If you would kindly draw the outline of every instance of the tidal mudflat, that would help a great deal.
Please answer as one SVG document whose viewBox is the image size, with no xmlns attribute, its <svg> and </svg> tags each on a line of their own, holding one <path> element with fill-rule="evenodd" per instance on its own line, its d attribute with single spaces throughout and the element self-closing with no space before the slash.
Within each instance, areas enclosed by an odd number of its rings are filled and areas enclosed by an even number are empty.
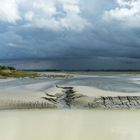
<svg viewBox="0 0 140 140">
<path fill-rule="evenodd" d="M 140 75 L 124 74 L 93 75 L 84 74 L 84 75 L 80 74 L 56 73 L 42 73 L 42 77 L 30 78 L 14 78 L 0 79 L 0 109 L 35 109 L 40 108 L 40 109 L 44 108 L 51 109 L 140 109 Z"/>
<path fill-rule="evenodd" d="M 140 139 L 140 135 L 139 131 L 140 127 L 140 120 L 139 122 L 140 114 L 140 75 L 118 75 L 90 75 L 74 74 L 70 75 L 64 74 L 57 74 L 57 76 L 53 73 L 43 73 L 43 77 L 31 78 L 12 78 L 0 79 L 0 139 L 5 140 L 47 140 L 86 140 L 84 139 L 93 140 L 138 140 Z"/>
</svg>

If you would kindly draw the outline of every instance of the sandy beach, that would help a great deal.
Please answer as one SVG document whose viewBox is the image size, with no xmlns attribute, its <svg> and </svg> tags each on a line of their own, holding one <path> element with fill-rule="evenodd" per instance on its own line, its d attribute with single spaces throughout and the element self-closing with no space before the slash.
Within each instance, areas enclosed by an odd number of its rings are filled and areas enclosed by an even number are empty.
<svg viewBox="0 0 140 140">
<path fill-rule="evenodd" d="M 43 77 L 33 78 L 35 79 L 27 78 L 15 79 L 17 78 L 0 79 L 0 139 L 5 140 L 47 140 L 86 140 L 84 139 L 93 140 L 139 140 L 140 136 L 139 132 L 140 126 L 139 120 L 140 116 L 139 106 L 140 98 L 139 99 L 140 92 L 139 83 L 140 80 L 139 75 L 135 76 L 136 75 L 73 75 L 73 77 L 53 78 L 50 76 L 49 78 L 44 75 Z"/>
<path fill-rule="evenodd" d="M 139 131 L 140 127 L 140 120 L 139 122 L 140 115 L 140 111 L 111 111 L 93 110 L 95 111 L 89 110 L 24 110 L 20 111 L 16 110 L 14 111 L 0 111 L 0 139 L 5 140 L 39 140 L 37 139 L 44 140 L 84 140 L 86 139 L 91 140 L 95 139 L 96 140 L 140 140 L 140 135 Z"/>
</svg>

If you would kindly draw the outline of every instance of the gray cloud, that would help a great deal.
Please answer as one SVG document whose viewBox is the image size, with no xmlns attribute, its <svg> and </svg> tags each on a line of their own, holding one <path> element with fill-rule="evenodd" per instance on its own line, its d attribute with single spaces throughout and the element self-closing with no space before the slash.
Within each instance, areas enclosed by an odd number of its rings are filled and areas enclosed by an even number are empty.
<svg viewBox="0 0 140 140">
<path fill-rule="evenodd" d="M 60 68 L 71 69 L 75 68 L 86 69 L 140 69 L 140 54 L 139 56 L 140 48 L 140 29 L 138 26 L 134 27 L 125 26 L 116 22 L 107 22 L 104 18 L 105 11 L 109 11 L 116 8 L 117 4 L 115 1 L 110 0 L 106 1 L 107 0 L 99 1 L 95 0 L 87 3 L 83 0 L 77 5 L 80 9 L 80 16 L 91 24 L 92 26 L 83 30 L 79 31 L 63 29 L 61 30 L 53 30 L 50 28 L 45 28 L 47 27 L 40 28 L 33 26 L 29 27 L 25 26 L 28 22 L 24 20 L 17 21 L 17 23 L 15 24 L 0 22 L 0 59 L 22 59 L 22 64 L 18 62 L 17 63 L 22 65 L 16 65 L 12 60 L 8 63 L 18 67 L 37 68 L 35 67 L 44 68 Z M 21 6 L 21 11 L 23 12 L 25 9 Z M 29 5 L 27 9 L 30 9 Z"/>
</svg>

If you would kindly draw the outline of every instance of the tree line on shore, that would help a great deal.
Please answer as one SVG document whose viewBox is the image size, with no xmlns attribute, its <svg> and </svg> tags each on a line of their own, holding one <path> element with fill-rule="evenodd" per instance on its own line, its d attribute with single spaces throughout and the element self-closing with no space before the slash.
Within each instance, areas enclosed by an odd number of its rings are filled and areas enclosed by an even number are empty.
<svg viewBox="0 0 140 140">
<path fill-rule="evenodd" d="M 16 68 L 10 66 L 6 66 L 0 65 L 0 70 L 16 70 Z"/>
</svg>

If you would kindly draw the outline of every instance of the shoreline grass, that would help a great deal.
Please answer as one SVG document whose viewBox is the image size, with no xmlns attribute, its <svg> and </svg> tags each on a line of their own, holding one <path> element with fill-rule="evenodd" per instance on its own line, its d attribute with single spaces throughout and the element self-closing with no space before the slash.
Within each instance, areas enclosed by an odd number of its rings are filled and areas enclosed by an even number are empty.
<svg viewBox="0 0 140 140">
<path fill-rule="evenodd" d="M 27 77 L 32 78 L 34 78 L 40 76 L 37 72 L 25 71 L 16 70 L 14 67 L 4 66 L 0 66 L 0 76 L 5 78 L 6 77 L 21 78 Z"/>
<path fill-rule="evenodd" d="M 16 70 L 0 70 L 0 76 L 4 77 L 8 77 L 19 78 L 23 78 L 27 77 L 32 78 L 39 77 L 40 75 L 38 73 L 34 72 L 20 71 Z"/>
</svg>

